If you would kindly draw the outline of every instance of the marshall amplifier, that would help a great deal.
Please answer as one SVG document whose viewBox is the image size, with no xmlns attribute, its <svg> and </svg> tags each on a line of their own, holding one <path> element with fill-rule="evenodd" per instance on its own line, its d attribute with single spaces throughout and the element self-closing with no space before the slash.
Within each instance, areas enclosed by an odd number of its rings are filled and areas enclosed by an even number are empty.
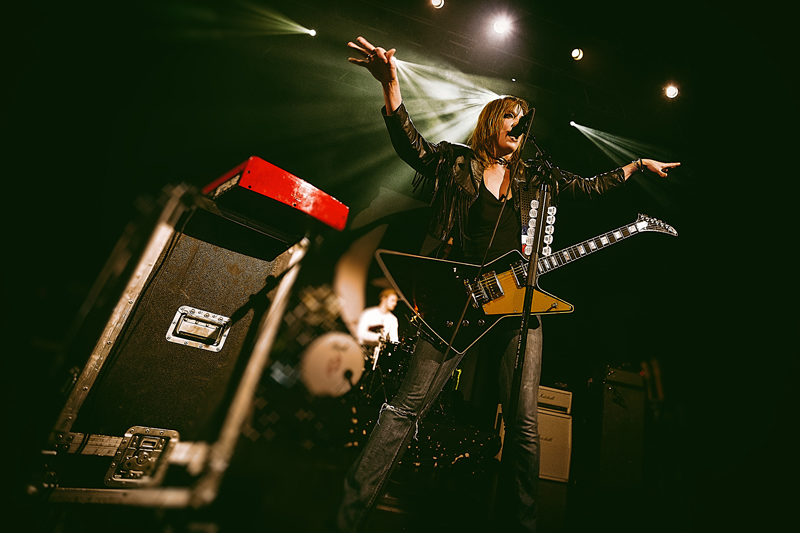
<svg viewBox="0 0 800 533">
<path fill-rule="evenodd" d="M 572 446 L 572 417 L 555 411 L 542 409 L 538 410 L 539 420 L 540 448 L 541 452 L 540 461 L 540 478 L 549 480 L 565 482 L 569 480 Z"/>
<path fill-rule="evenodd" d="M 539 386 L 538 415 L 540 442 L 540 478 L 554 481 L 567 482 L 569 478 L 572 452 L 572 418 L 571 414 L 572 392 Z M 502 442 L 505 432 L 501 406 L 498 405 L 496 428 L 498 429 Z M 502 457 L 502 448 L 496 457 L 499 461 Z"/>
<path fill-rule="evenodd" d="M 538 405 L 539 409 L 545 409 L 571 415 L 572 405 L 572 392 L 558 389 L 540 386 L 539 388 Z"/>
</svg>

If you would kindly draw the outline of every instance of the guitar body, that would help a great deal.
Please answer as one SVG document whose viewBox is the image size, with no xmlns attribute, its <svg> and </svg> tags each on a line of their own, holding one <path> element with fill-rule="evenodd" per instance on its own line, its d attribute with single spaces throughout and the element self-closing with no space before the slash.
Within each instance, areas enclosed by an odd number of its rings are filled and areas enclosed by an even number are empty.
<svg viewBox="0 0 800 533">
<path fill-rule="evenodd" d="M 481 270 L 480 266 L 383 250 L 377 250 L 376 258 L 384 273 L 397 291 L 401 300 L 405 302 L 420 320 L 445 344 L 452 342 L 452 349 L 461 355 L 504 317 L 522 316 L 527 277 L 527 259 L 518 251 L 511 251 L 488 264 Z M 538 276 L 592 254 L 640 233 L 653 232 L 677 236 L 677 230 L 659 220 L 640 213 L 636 221 L 541 258 L 537 262 L 537 284 L 534 288 L 531 315 L 570 313 L 574 310 L 572 305 L 541 290 L 538 286 Z M 453 334 L 466 304 L 467 308 L 455 338 Z"/>
<path fill-rule="evenodd" d="M 386 276 L 398 292 L 399 296 L 443 343 L 449 343 L 456 325 L 466 305 L 467 309 L 452 345 L 453 350 L 461 355 L 503 318 L 521 316 L 525 293 L 525 277 L 521 269 L 514 267 L 525 260 L 519 251 L 511 251 L 486 265 L 482 271 L 480 283 L 476 285 L 475 281 L 481 266 L 383 250 L 377 250 L 376 257 Z M 535 287 L 531 311 L 535 315 L 573 312 L 574 306 Z"/>
</svg>

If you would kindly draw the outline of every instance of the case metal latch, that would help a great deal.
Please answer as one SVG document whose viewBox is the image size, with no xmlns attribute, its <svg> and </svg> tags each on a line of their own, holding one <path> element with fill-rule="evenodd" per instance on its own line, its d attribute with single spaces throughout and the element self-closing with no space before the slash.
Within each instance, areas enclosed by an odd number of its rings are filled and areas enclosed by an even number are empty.
<svg viewBox="0 0 800 533">
<path fill-rule="evenodd" d="M 187 306 L 180 306 L 166 334 L 166 341 L 215 352 L 219 352 L 222 348 L 230 330 L 231 318 Z"/>
<path fill-rule="evenodd" d="M 128 430 L 122 440 L 104 480 L 106 486 L 127 487 L 138 487 L 156 485 L 162 480 L 166 472 L 168 455 L 179 438 L 179 432 L 172 430 L 135 426 Z"/>
</svg>

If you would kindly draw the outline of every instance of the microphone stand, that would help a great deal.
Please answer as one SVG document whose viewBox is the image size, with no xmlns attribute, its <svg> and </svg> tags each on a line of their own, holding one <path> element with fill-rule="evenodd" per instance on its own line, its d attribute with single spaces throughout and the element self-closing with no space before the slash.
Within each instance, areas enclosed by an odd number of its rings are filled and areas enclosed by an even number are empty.
<svg viewBox="0 0 800 533">
<path fill-rule="evenodd" d="M 526 285 L 519 336 L 510 396 L 504 417 L 506 421 L 506 441 L 516 438 L 517 428 L 516 422 L 527 340 L 529 320 L 537 277 L 537 265 L 543 246 L 544 231 L 548 208 L 551 204 L 550 185 L 553 167 L 546 157 L 543 157 L 546 176 L 536 193 L 535 198 L 538 202 L 538 212 L 534 222 L 534 243 L 527 264 L 527 272 Z M 503 460 L 510 458 L 512 447 L 503 452 Z M 533 138 L 533 145 L 537 151 L 537 155 L 545 156 Z M 529 139 L 530 122 L 527 127 L 523 144 Z"/>
</svg>

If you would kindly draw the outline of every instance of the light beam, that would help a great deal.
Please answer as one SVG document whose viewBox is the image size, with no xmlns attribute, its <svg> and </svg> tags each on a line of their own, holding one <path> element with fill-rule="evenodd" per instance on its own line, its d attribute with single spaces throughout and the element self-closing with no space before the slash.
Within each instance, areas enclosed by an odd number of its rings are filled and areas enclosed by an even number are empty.
<svg viewBox="0 0 800 533">
<path fill-rule="evenodd" d="M 415 120 L 428 121 L 424 128 L 424 133 L 428 139 L 437 142 L 440 138 L 458 142 L 465 141 L 474 128 L 481 110 L 489 101 L 499 98 L 498 94 L 481 86 L 479 81 L 459 72 L 398 60 L 398 73 L 404 93 L 404 99 L 413 104 Z"/>
<path fill-rule="evenodd" d="M 591 128 L 571 121 L 569 124 L 577 129 L 613 161 L 619 165 L 623 165 L 642 156 L 658 158 L 669 160 L 670 156 L 667 152 L 651 145 Z"/>
</svg>

